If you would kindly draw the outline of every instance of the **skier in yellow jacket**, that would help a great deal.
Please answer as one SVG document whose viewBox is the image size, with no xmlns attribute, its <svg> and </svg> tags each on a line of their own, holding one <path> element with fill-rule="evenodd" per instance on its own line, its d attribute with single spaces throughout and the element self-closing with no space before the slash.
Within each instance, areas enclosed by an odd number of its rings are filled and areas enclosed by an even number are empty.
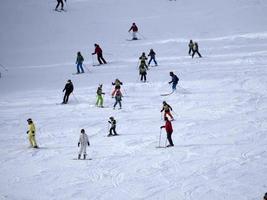
<svg viewBox="0 0 267 200">
<path fill-rule="evenodd" d="M 35 126 L 31 118 L 30 118 L 27 120 L 28 124 L 28 129 L 27 133 L 29 137 L 29 140 L 31 147 L 36 148 L 38 148 L 35 138 L 35 135 L 36 131 Z"/>
</svg>

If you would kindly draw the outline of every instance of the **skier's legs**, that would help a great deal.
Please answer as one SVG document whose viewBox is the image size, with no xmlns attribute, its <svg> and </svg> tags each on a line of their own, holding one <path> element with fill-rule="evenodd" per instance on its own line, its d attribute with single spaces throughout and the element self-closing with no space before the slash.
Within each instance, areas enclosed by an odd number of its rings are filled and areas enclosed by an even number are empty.
<svg viewBox="0 0 267 200">
<path fill-rule="evenodd" d="M 153 58 L 153 60 L 156 66 L 157 66 L 157 62 L 155 58 Z"/>
<path fill-rule="evenodd" d="M 196 52 L 197 51 L 193 51 L 192 58 L 193 58 Z"/>
<path fill-rule="evenodd" d="M 105 65 L 107 63 L 101 54 L 100 58 L 103 62 Z"/>
<path fill-rule="evenodd" d="M 174 146 L 171 136 L 172 135 L 172 131 L 171 133 L 167 133 L 167 138 L 169 142 L 170 145 L 173 146 Z"/>
<path fill-rule="evenodd" d="M 146 82 L 146 74 L 144 74 L 144 82 Z"/>
<path fill-rule="evenodd" d="M 60 0 L 57 0 L 57 4 L 55 10 L 57 10 L 57 8 L 58 8 L 60 4 Z"/>
<path fill-rule="evenodd" d="M 79 62 L 77 65 L 77 73 L 80 73 L 79 66 Z"/>
<path fill-rule="evenodd" d="M 117 99 L 114 104 L 113 108 L 115 108 L 118 102 Z"/>
<path fill-rule="evenodd" d="M 65 103 L 68 103 L 68 101 L 70 93 L 66 93 Z"/>
<path fill-rule="evenodd" d="M 61 6 L 61 10 L 63 10 L 64 5 L 63 0 L 60 0 Z"/>
<path fill-rule="evenodd" d="M 133 30 L 132 34 L 133 40 L 137 40 L 137 32 L 134 32 Z"/>
<path fill-rule="evenodd" d="M 173 82 L 172 89 L 174 91 L 176 90 L 177 82 L 176 84 L 174 83 Z"/>
<path fill-rule="evenodd" d="M 122 107 L 121 100 L 118 101 L 120 108 Z"/>
<path fill-rule="evenodd" d="M 77 68 L 78 66 L 80 70 L 81 68 L 81 72 L 84 73 L 84 70 L 82 66 L 82 63 L 78 63 L 78 64 Z M 79 70 L 78 71 L 79 73 Z"/>
<path fill-rule="evenodd" d="M 152 60 L 152 57 L 150 57 L 150 59 L 148 63 L 149 66 Z"/>
<path fill-rule="evenodd" d="M 100 100 L 100 105 L 102 108 L 103 104 L 103 99 L 102 95 L 99 96 Z"/>
<path fill-rule="evenodd" d="M 144 74 L 141 74 L 141 79 L 139 80 L 143 81 Z"/>
<path fill-rule="evenodd" d="M 189 48 L 189 50 L 188 54 L 191 55 L 192 49 L 193 48 Z"/>
<path fill-rule="evenodd" d="M 200 51 L 196 51 L 199 57 L 202 57 L 200 53 L 198 52 Z"/>
<path fill-rule="evenodd" d="M 30 135 L 29 137 L 31 146 L 33 147 L 37 147 L 37 142 L 36 144 L 35 136 L 34 135 Z"/>
<path fill-rule="evenodd" d="M 83 146 L 83 155 L 87 156 L 85 155 L 87 155 L 86 152 L 86 146 L 87 148 L 86 144 L 84 145 Z"/>
<path fill-rule="evenodd" d="M 103 64 L 101 60 L 100 55 L 97 55 L 97 57 L 99 64 Z"/>
</svg>

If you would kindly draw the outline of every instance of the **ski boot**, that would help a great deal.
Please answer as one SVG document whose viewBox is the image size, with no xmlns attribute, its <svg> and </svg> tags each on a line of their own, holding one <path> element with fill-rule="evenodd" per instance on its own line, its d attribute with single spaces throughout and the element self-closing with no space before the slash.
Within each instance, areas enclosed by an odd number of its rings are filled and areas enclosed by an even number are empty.
<svg viewBox="0 0 267 200">
<path fill-rule="evenodd" d="M 86 154 L 84 154 L 83 158 L 85 161 L 86 157 Z"/>
<path fill-rule="evenodd" d="M 80 153 L 78 156 L 78 159 L 82 158 L 81 157 Z"/>
</svg>

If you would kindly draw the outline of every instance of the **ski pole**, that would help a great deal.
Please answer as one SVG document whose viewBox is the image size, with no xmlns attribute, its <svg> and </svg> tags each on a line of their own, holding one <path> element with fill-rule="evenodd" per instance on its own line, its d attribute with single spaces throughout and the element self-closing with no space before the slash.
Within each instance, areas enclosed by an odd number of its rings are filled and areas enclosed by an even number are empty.
<svg viewBox="0 0 267 200">
<path fill-rule="evenodd" d="M 172 110 L 173 113 L 178 117 L 179 117 L 177 113 L 176 112 Z"/>
<path fill-rule="evenodd" d="M 161 136 L 162 130 L 160 127 L 160 129 L 159 142 L 159 148 L 160 146 L 161 140 Z"/>
<path fill-rule="evenodd" d="M 165 148 L 167 145 L 167 136 L 165 142 Z"/>
<path fill-rule="evenodd" d="M 144 39 L 145 39 L 147 38 L 143 36 L 145 35 L 140 34 L 142 33 L 136 32 Z"/>
<path fill-rule="evenodd" d="M 93 67 L 95 64 L 94 60 L 94 56 L 92 55 L 91 54 L 92 58 L 92 63 Z"/>
<path fill-rule="evenodd" d="M 77 103 L 79 103 L 78 99 L 75 97 L 74 93 L 72 93 L 73 96 Z"/>
</svg>

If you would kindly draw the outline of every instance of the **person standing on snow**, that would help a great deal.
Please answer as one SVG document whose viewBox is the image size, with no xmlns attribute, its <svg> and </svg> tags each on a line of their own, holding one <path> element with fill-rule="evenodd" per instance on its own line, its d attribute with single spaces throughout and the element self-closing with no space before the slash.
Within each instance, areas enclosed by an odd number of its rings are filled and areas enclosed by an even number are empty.
<svg viewBox="0 0 267 200">
<path fill-rule="evenodd" d="M 171 147 L 174 146 L 171 136 L 173 132 L 172 124 L 171 123 L 166 116 L 164 119 L 166 123 L 164 124 L 166 125 L 159 127 L 162 128 L 160 129 L 165 128 L 167 134 L 167 138 L 169 142 L 169 146 L 168 144 L 167 147 Z"/>
<path fill-rule="evenodd" d="M 65 93 L 62 104 L 67 104 L 68 103 L 69 95 L 73 92 L 74 88 L 73 84 L 72 84 L 71 80 L 68 80 L 63 90 L 63 93 L 65 90 Z"/>
<path fill-rule="evenodd" d="M 132 40 L 138 40 L 137 36 L 138 30 L 138 28 L 135 23 L 133 23 L 129 30 L 128 31 L 128 32 L 132 31 Z"/>
<path fill-rule="evenodd" d="M 94 44 L 95 48 L 95 52 L 91 54 L 93 55 L 97 54 L 97 58 L 100 65 L 104 63 L 105 65 L 107 63 L 103 57 L 103 55 L 102 50 L 98 44 Z"/>
<path fill-rule="evenodd" d="M 267 193 L 265 193 L 265 196 L 264 194 L 263 200 L 267 200 Z"/>
<path fill-rule="evenodd" d="M 58 8 L 61 3 L 61 10 L 64 10 L 64 5 L 63 0 L 57 0 L 57 4 L 55 10 L 56 11 L 58 11 Z M 66 3 L 66 0 L 65 1 Z"/>
<path fill-rule="evenodd" d="M 161 112 L 165 111 L 164 112 L 164 118 L 167 117 L 168 114 L 170 118 L 171 116 L 171 120 L 173 120 L 174 119 L 170 111 L 172 111 L 172 107 L 168 104 L 167 105 L 166 101 L 163 101 L 163 106 Z"/>
<path fill-rule="evenodd" d="M 149 67 L 152 60 L 153 60 L 155 64 L 155 66 L 157 66 L 157 62 L 155 58 L 156 53 L 155 53 L 153 49 L 150 49 L 150 51 L 148 55 L 149 57 L 150 55 L 150 59 L 148 63 L 148 65 Z"/>
<path fill-rule="evenodd" d="M 114 136 L 118 135 L 116 131 L 116 119 L 115 121 L 114 117 L 110 117 L 110 119 L 109 117 L 110 121 L 108 121 L 111 125 L 109 132 L 108 137 L 110 136 Z M 114 134 L 112 134 L 113 131 Z"/>
<path fill-rule="evenodd" d="M 139 58 L 140 62 L 146 62 L 147 58 L 145 54 L 145 52 L 143 52 L 141 56 Z"/>
<path fill-rule="evenodd" d="M 30 144 L 32 148 L 38 148 L 35 137 L 36 131 L 35 126 L 31 118 L 29 118 L 28 120 L 27 118 L 28 126 L 28 130 L 27 132 L 29 139 Z"/>
<path fill-rule="evenodd" d="M 116 90 L 121 88 L 121 84 L 122 86 L 123 84 L 119 79 L 115 79 L 114 83 L 113 81 L 112 84 L 112 85 L 116 86 L 115 87 L 112 93 L 112 96 L 114 96 Z"/>
<path fill-rule="evenodd" d="M 139 73 L 141 76 L 140 80 L 144 82 L 146 82 L 146 78 L 148 67 L 145 62 L 146 61 L 141 61 L 139 68 Z"/>
<path fill-rule="evenodd" d="M 173 92 L 172 90 L 173 93 L 176 89 L 177 83 L 178 85 L 179 78 L 172 72 L 170 72 L 170 77 L 171 75 L 172 79 L 169 83 L 170 85 L 172 82 L 172 88 Z"/>
<path fill-rule="evenodd" d="M 191 39 L 188 45 L 189 49 L 188 55 L 189 54 L 190 56 L 192 51 L 193 53 L 193 48 L 194 44 L 192 40 Z"/>
<path fill-rule="evenodd" d="M 79 74 L 80 73 L 80 69 L 81 69 L 81 73 L 85 73 L 84 72 L 84 70 L 82 66 L 83 64 L 84 59 L 82 55 L 81 56 L 81 52 L 78 52 L 77 55 L 76 63 L 77 65 L 77 74 Z"/>
<path fill-rule="evenodd" d="M 198 44 L 196 41 L 193 46 L 193 50 L 192 59 L 194 56 L 196 52 L 200 58 L 201 57 L 202 57 L 200 53 L 199 54 L 199 49 Z"/>
<path fill-rule="evenodd" d="M 90 145 L 87 134 L 86 134 L 84 129 L 81 129 L 81 132 L 78 144 L 78 148 L 81 145 L 78 156 L 78 159 L 80 159 L 82 154 L 83 154 L 83 158 L 86 159 L 86 149 L 87 145 L 90 146 Z"/>
<path fill-rule="evenodd" d="M 116 91 L 115 89 L 115 102 L 113 108 L 114 109 L 115 109 L 117 104 L 119 104 L 120 107 L 118 108 L 121 109 L 122 107 L 122 103 L 121 105 L 122 98 L 122 94 L 120 90 L 121 89 L 117 89 Z M 114 96 L 111 97 L 114 98 Z"/>
<path fill-rule="evenodd" d="M 100 84 L 98 88 L 96 94 L 97 92 L 97 97 L 96 106 L 103 108 L 104 107 L 103 104 L 103 96 L 101 96 L 106 94 L 102 92 L 102 84 Z"/>
</svg>

